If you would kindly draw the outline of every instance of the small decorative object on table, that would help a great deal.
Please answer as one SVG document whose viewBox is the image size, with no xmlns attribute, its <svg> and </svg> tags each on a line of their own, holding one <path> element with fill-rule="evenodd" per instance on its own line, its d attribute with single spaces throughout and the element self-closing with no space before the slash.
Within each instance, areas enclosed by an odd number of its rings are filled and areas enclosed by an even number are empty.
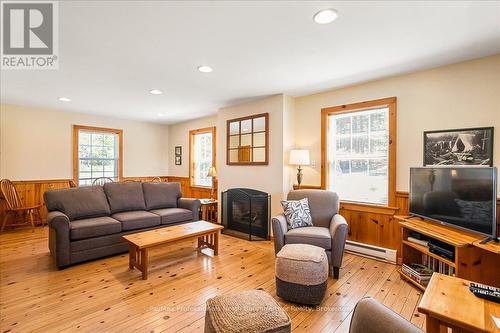
<svg viewBox="0 0 500 333">
<path fill-rule="evenodd" d="M 300 188 L 300 184 L 302 183 L 303 175 L 301 166 L 306 166 L 310 164 L 309 151 L 307 150 L 291 150 L 290 152 L 289 163 L 290 165 L 294 165 L 298 166 L 297 171 L 297 180 L 299 188 Z"/>
</svg>

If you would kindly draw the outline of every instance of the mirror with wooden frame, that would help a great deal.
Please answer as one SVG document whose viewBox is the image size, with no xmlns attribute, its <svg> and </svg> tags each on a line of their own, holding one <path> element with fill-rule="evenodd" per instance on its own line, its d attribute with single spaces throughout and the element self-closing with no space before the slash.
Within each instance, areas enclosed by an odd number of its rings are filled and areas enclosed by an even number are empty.
<svg viewBox="0 0 500 333">
<path fill-rule="evenodd" d="M 259 114 L 235 119 L 227 120 L 227 148 L 226 165 L 268 165 L 269 117 L 268 113 Z"/>
</svg>

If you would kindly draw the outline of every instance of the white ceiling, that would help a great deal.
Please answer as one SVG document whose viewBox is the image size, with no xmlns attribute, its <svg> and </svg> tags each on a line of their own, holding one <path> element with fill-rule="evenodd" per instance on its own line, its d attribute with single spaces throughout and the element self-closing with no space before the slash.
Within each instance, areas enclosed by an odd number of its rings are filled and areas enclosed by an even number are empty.
<svg viewBox="0 0 500 333">
<path fill-rule="evenodd" d="M 210 1 L 206 2 L 138 1 L 66 1 L 60 3 L 60 70 L 1 70 L 1 102 L 165 123 L 174 123 L 215 113 L 218 108 L 241 101 L 278 93 L 296 96 L 374 79 L 500 53 L 500 2 L 494 1 L 272 1 Z M 311 18 L 318 10 L 330 7 L 337 8 L 340 17 L 330 25 L 317 25 Z M 200 65 L 209 65 L 215 69 L 211 74 L 200 73 L 195 68 Z M 163 95 L 152 95 L 147 92 L 154 88 L 162 90 Z M 64 103 L 57 100 L 61 96 L 70 97 L 72 102 Z"/>
</svg>

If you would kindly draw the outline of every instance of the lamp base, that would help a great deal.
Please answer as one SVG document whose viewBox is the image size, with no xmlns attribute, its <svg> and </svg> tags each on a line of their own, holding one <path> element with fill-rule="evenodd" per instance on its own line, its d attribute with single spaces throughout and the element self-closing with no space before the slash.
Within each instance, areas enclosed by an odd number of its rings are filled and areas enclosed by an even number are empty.
<svg viewBox="0 0 500 333">
<path fill-rule="evenodd" d="M 300 189 L 300 186 L 302 182 L 303 177 L 302 168 L 299 166 L 297 169 L 297 178 L 298 186 Z"/>
</svg>

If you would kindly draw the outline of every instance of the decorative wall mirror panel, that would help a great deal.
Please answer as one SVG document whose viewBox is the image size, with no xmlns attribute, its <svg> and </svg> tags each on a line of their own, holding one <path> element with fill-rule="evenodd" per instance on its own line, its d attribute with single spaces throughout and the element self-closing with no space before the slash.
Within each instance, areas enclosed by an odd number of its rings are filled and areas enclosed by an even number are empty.
<svg viewBox="0 0 500 333">
<path fill-rule="evenodd" d="M 264 113 L 230 120 L 227 121 L 227 152 L 226 161 L 227 165 L 268 165 L 269 129 L 269 113 Z"/>
</svg>

